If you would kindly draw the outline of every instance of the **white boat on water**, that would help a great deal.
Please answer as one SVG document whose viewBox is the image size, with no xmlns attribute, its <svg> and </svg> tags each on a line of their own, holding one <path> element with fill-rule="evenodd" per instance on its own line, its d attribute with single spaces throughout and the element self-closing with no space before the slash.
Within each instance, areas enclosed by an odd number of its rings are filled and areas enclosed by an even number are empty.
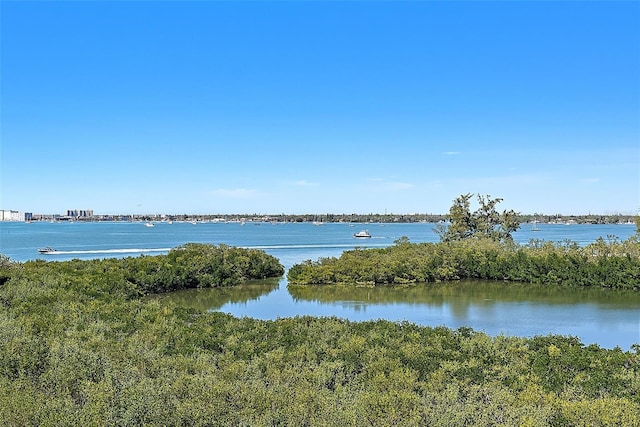
<svg viewBox="0 0 640 427">
<path fill-rule="evenodd" d="M 153 227 L 156 225 L 152 224 L 154 223 L 149 222 L 145 223 L 145 226 L 148 227 Z"/>
<path fill-rule="evenodd" d="M 357 233 L 353 234 L 353 237 L 356 238 L 371 238 L 371 234 L 367 231 L 369 230 L 362 230 Z"/>
<path fill-rule="evenodd" d="M 46 248 L 42 248 L 38 249 L 38 252 L 42 254 L 52 254 L 57 252 L 58 251 L 50 247 L 44 247 Z"/>
</svg>

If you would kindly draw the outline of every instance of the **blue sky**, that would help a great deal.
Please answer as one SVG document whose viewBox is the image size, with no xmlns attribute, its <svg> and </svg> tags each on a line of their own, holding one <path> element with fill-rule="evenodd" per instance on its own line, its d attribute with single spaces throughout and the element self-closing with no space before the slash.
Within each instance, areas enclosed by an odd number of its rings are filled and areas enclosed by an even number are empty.
<svg viewBox="0 0 640 427">
<path fill-rule="evenodd" d="M 640 2 L 483 2 L 366 2 L 287 2 L 144 1 L 1 2 L 1 138 L 0 208 L 40 213 L 61 213 L 69 209 L 92 209 L 97 213 L 427 213 L 446 213 L 453 199 L 466 192 L 504 198 L 499 208 L 542 214 L 637 213 L 640 201 Z"/>
</svg>

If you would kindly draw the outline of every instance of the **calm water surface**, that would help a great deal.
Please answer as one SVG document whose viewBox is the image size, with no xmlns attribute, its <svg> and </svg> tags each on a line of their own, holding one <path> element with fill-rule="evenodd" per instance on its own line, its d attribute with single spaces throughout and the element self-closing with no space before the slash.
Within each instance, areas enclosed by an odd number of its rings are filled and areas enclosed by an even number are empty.
<svg viewBox="0 0 640 427">
<path fill-rule="evenodd" d="M 159 296 L 181 304 L 208 310 L 217 310 L 235 315 L 266 319 L 303 315 L 335 316 L 357 321 L 381 319 L 413 322 L 422 325 L 456 327 L 465 326 L 494 335 L 526 336 L 556 334 L 577 336 L 586 344 L 596 343 L 601 346 L 611 348 L 618 346 L 626 350 L 634 343 L 640 343 L 640 292 L 626 292 L 595 289 L 573 289 L 489 282 L 467 282 L 379 288 L 354 288 L 334 287 L 312 288 L 287 287 L 286 278 L 230 289 L 194 290 Z M 143 223 L 77 223 L 0 223 L 0 251 L 14 260 L 25 261 L 39 258 L 49 260 L 84 259 L 166 253 L 170 248 L 189 242 L 197 242 L 259 248 L 277 257 L 286 268 L 305 260 L 340 255 L 343 251 L 357 247 L 386 247 L 404 235 L 412 242 L 437 242 L 438 238 L 433 231 L 435 224 L 369 224 L 365 225 L 331 224 L 316 226 L 311 224 L 231 223 L 158 223 L 153 227 L 145 227 Z M 600 237 L 626 239 L 635 233 L 635 225 L 562 225 L 540 224 L 535 232 L 527 224 L 514 234 L 515 241 L 526 243 L 532 238 L 553 241 L 573 240 L 582 245 L 590 243 Z M 374 237 L 364 240 L 353 239 L 352 234 L 366 228 Z M 49 246 L 61 252 L 56 255 L 40 255 L 36 249 Z"/>
</svg>

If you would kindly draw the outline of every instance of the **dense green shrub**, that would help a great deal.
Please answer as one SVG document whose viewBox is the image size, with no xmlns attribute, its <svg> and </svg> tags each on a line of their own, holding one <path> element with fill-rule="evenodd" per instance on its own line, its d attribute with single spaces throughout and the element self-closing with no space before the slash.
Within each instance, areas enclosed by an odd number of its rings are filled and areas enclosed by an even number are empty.
<svg viewBox="0 0 640 427">
<path fill-rule="evenodd" d="M 481 279 L 504 280 L 577 286 L 595 286 L 634 289 L 640 288 L 640 244 L 635 236 L 623 242 L 601 239 L 583 248 L 570 242 L 558 243 L 533 241 L 523 246 L 510 242 L 498 242 L 491 239 L 469 239 L 449 242 L 413 244 L 402 238 L 393 247 L 346 251 L 338 258 L 323 258 L 313 262 L 309 260 L 291 267 L 287 274 L 289 285 L 351 284 L 380 285 L 398 283 L 416 283 L 465 279 Z"/>
<path fill-rule="evenodd" d="M 57 262 L 31 261 L 22 264 L 3 261 L 0 265 L 0 279 L 4 277 L 5 283 L 12 275 L 23 276 L 36 275 L 42 279 L 54 274 L 64 278 L 65 285 L 84 287 L 89 294 L 98 293 L 138 294 L 157 293 L 190 288 L 221 287 L 237 285 L 248 281 L 283 276 L 284 268 L 276 258 L 260 250 L 232 247 L 225 245 L 211 245 L 190 243 L 173 249 L 165 255 L 86 260 L 75 260 Z"/>
<path fill-rule="evenodd" d="M 284 268 L 275 257 L 271 256 L 260 250 L 233 247 L 222 244 L 218 246 L 192 243 L 171 250 L 167 255 L 135 257 L 125 259 L 123 267 L 127 280 L 133 283 L 145 292 L 156 293 L 188 288 L 230 286 L 251 280 L 282 276 L 284 272 Z"/>
<path fill-rule="evenodd" d="M 145 256 L 140 262 L 114 260 L 25 263 L 12 269 L 0 292 L 0 425 L 14 426 L 139 425 L 240 426 L 307 425 L 346 426 L 412 426 L 519 425 L 523 426 L 584 425 L 640 425 L 640 345 L 629 351 L 582 345 L 576 338 L 556 336 L 522 338 L 501 336 L 493 338 L 465 327 L 457 330 L 385 321 L 355 323 L 334 318 L 302 317 L 264 321 L 185 309 L 157 300 L 138 298 L 139 286 L 126 278 L 166 271 L 192 285 L 212 273 L 208 270 L 192 273 L 198 262 L 181 271 L 169 255 L 154 267 Z M 442 247 L 430 247 L 435 256 L 454 265 L 459 254 L 446 252 Z M 408 245 L 402 249 L 408 260 L 419 247 Z M 402 266 L 391 263 L 393 274 L 403 273 Z M 202 259 L 220 255 L 216 249 Z M 170 255 L 179 259 L 185 251 Z"/>
</svg>

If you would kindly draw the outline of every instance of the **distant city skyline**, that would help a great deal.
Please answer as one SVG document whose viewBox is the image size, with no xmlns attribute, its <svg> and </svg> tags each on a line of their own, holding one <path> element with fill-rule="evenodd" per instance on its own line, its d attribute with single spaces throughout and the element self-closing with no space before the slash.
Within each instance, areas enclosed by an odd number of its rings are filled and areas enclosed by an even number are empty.
<svg viewBox="0 0 640 427">
<path fill-rule="evenodd" d="M 256 212 L 191 214 L 181 213 L 101 213 L 90 210 L 68 210 L 63 213 L 52 212 L 48 213 L 42 212 L 21 211 L 0 209 L 0 221 L 27 221 L 74 220 L 95 221 L 152 220 L 156 221 L 182 219 L 196 219 L 215 222 L 233 220 L 262 221 L 311 221 L 315 223 L 353 221 L 417 222 L 421 221 L 438 222 L 446 219 L 450 213 L 417 212 L 413 213 L 372 212 L 364 213 L 344 213 L 318 212 L 268 214 Z M 520 212 L 515 213 L 521 217 L 521 222 L 561 222 L 573 219 L 578 219 L 582 222 L 591 223 L 633 223 L 639 215 L 634 213 L 626 214 L 621 213 L 603 214 L 592 213 L 582 214 L 555 214 Z"/>
<path fill-rule="evenodd" d="M 97 214 L 317 214 L 416 213 L 446 214 L 456 196 L 471 193 L 503 198 L 498 208 L 549 215 L 638 214 L 640 203 L 640 2 L 8 2 L 2 4 L 0 35 L 2 39 L 0 178 L 0 209 L 47 214 L 89 208 Z"/>
</svg>

